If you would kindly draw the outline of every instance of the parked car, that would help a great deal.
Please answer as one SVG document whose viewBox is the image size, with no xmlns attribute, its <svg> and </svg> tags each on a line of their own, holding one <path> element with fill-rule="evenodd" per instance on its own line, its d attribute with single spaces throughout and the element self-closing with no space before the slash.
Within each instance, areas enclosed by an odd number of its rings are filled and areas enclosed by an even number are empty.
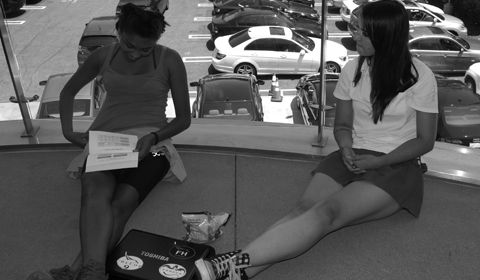
<svg viewBox="0 0 480 280">
<path fill-rule="evenodd" d="M 299 80 L 296 87 L 297 92 L 296 93 L 295 105 L 300 111 L 303 120 L 303 124 L 312 125 L 318 125 L 318 120 L 319 104 L 317 95 L 320 91 L 321 80 L 320 79 L 320 73 L 302 76 Z M 339 78 L 339 74 L 333 73 L 324 73 L 325 81 L 325 104 L 324 113 L 325 111 L 324 120 L 324 125 L 328 127 L 333 127 L 335 115 L 336 99 L 333 95 L 335 88 Z"/>
<path fill-rule="evenodd" d="M 315 0 L 282 0 L 280 1 L 287 2 L 295 2 L 303 4 L 309 6 L 313 8 L 315 5 Z M 210 2 L 214 2 L 218 0 L 209 0 Z"/>
<path fill-rule="evenodd" d="M 81 66 L 86 59 L 92 52 L 98 48 L 114 43 L 118 42 L 115 29 L 116 17 L 114 16 L 105 16 L 101 17 L 97 17 L 90 20 L 86 25 L 79 43 L 77 57 L 78 65 Z"/>
<path fill-rule="evenodd" d="M 368 2 L 374 2 L 379 0 L 347 0 L 343 1 L 333 1 L 336 2 L 340 2 L 343 4 L 340 6 L 341 10 L 340 13 L 343 20 L 349 22 L 352 11 L 359 7 L 362 4 Z M 406 6 L 411 7 L 415 7 L 421 9 L 426 9 L 434 13 L 440 14 L 444 14 L 443 10 L 433 5 L 428 4 L 428 2 L 424 0 L 396 0 Z"/>
<path fill-rule="evenodd" d="M 467 33 L 468 31 L 463 21 L 453 16 L 447 14 L 443 14 L 437 13 L 431 11 L 426 8 L 419 7 L 413 2 L 404 2 L 407 12 L 409 16 L 409 23 L 411 27 L 426 26 L 439 27 L 448 31 L 454 35 L 464 38 L 467 38 Z M 357 19 L 355 13 L 356 9 L 351 12 L 348 27 L 350 34 L 352 34 L 352 25 L 355 26 Z"/>
<path fill-rule="evenodd" d="M 211 31 L 213 40 L 220 36 L 229 35 L 248 28 L 256 26 L 281 26 L 288 27 L 304 35 L 312 37 L 321 38 L 322 36 L 322 27 L 320 22 L 310 20 L 301 18 L 295 18 L 288 16 L 283 13 L 268 7 L 264 7 L 260 8 L 241 8 L 222 15 L 217 15 L 212 17 Z"/>
<path fill-rule="evenodd" d="M 249 75 L 229 73 L 222 73 L 204 76 L 195 82 L 190 83 L 190 86 L 197 87 L 197 94 L 194 102 L 192 106 L 192 117 L 197 118 L 204 118 L 227 119 L 255 121 L 263 121 L 264 112 L 263 114 L 262 100 L 259 90 L 259 86 L 264 84 L 264 80 L 259 80 L 253 75 Z"/>
<path fill-rule="evenodd" d="M 116 13 L 117 17 L 121 12 L 121 7 L 127 3 L 132 3 L 142 8 L 143 9 L 161 13 L 164 14 L 169 8 L 169 0 L 119 0 L 119 1 L 116 8 Z"/>
<path fill-rule="evenodd" d="M 468 88 L 470 88 L 474 93 L 479 94 L 480 94 L 480 63 L 475 63 L 470 66 L 466 72 L 464 79 L 464 81 Z"/>
<path fill-rule="evenodd" d="M 480 96 L 475 94 L 461 81 L 447 78 L 444 76 L 437 74 L 435 76 L 438 88 L 439 105 L 439 115 L 437 127 L 437 141 L 468 146 L 474 148 L 480 148 Z M 297 94 L 298 106 L 303 118 L 303 124 L 310 125 L 318 125 L 317 119 L 319 107 L 316 95 L 319 90 L 319 74 L 315 75 L 307 75 L 301 78 L 297 85 Z M 326 87 L 325 126 L 333 126 L 335 114 L 335 97 L 332 95 L 338 80 L 334 75 L 326 76 Z"/>
<path fill-rule="evenodd" d="M 276 0 L 217 0 L 213 2 L 214 7 L 212 11 L 213 16 L 220 14 L 224 14 L 234 10 L 240 9 L 242 7 L 256 8 L 265 7 L 270 7 L 278 11 L 285 13 L 290 16 L 295 17 L 304 18 L 316 21 L 320 19 L 319 13 L 313 8 L 309 6 L 296 2 Z"/>
<path fill-rule="evenodd" d="M 434 72 L 441 73 L 464 73 L 473 63 L 480 62 L 480 41 L 472 39 L 458 37 L 443 29 L 436 27 L 411 27 L 410 34 L 409 44 L 412 55 L 427 64 Z"/>
<path fill-rule="evenodd" d="M 257 75 L 272 74 L 302 74 L 315 73 L 319 72 L 321 65 L 320 56 L 321 40 L 317 38 L 309 37 L 300 34 L 287 27 L 273 26 L 256 26 L 239 32 L 232 35 L 218 37 L 214 42 L 215 46 L 212 56 L 212 64 L 215 69 L 221 72 L 232 72 L 236 73 Z M 325 44 L 325 67 L 328 72 L 340 72 L 348 60 L 347 49 L 342 45 L 332 41 L 328 40 Z"/>
<path fill-rule="evenodd" d="M 23 8 L 25 5 L 26 4 L 26 0 L 2 0 L 1 3 L 3 7 L 4 12 L 7 17 L 15 14 L 19 12 L 21 8 Z"/>
<path fill-rule="evenodd" d="M 88 117 L 92 118 L 96 117 L 106 97 L 106 93 L 101 78 L 97 78 L 82 88 L 75 97 L 73 109 L 73 118 L 79 118 Z M 60 118 L 60 109 L 59 104 L 60 92 L 71 77 L 72 77 L 73 73 L 63 73 L 49 76 L 48 80 L 40 82 L 40 84 L 45 86 L 43 93 L 40 99 L 40 103 L 36 118 L 40 119 L 47 118 Z"/>
</svg>

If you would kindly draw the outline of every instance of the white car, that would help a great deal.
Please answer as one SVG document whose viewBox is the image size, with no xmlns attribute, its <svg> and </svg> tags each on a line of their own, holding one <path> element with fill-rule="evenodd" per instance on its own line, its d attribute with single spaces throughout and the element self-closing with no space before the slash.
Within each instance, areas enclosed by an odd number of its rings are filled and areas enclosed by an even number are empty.
<svg viewBox="0 0 480 280">
<path fill-rule="evenodd" d="M 360 5 L 365 2 L 369 2 L 378 1 L 376 0 L 344 0 L 340 12 L 343 21 L 350 22 L 350 16 L 353 10 L 357 8 Z M 421 9 L 425 9 L 431 12 L 438 14 L 444 14 L 444 11 L 436 6 L 424 3 L 420 3 L 416 1 L 410 0 L 397 0 L 406 6 L 407 7 L 416 7 Z"/>
<path fill-rule="evenodd" d="M 428 9 L 421 6 L 422 5 L 428 5 L 424 4 L 405 0 L 401 2 L 404 4 L 406 9 L 409 16 L 409 23 L 411 27 L 420 27 L 425 26 L 438 27 L 446 30 L 453 34 L 462 38 L 467 38 L 467 33 L 468 31 L 464 23 L 461 19 L 455 17 L 447 14 L 443 14 L 433 12 Z M 352 29 L 355 25 L 357 20 L 355 14 L 359 9 L 353 10 L 349 13 L 350 21 L 349 19 L 348 29 L 351 35 L 353 34 Z"/>
<path fill-rule="evenodd" d="M 472 64 L 466 72 L 464 79 L 465 84 L 474 92 L 478 94 L 480 94 L 480 62 Z"/>
<path fill-rule="evenodd" d="M 212 55 L 212 64 L 216 71 L 258 75 L 273 74 L 306 74 L 319 72 L 321 63 L 320 61 L 321 39 L 305 36 L 293 31 L 289 27 L 273 26 L 256 26 L 241 31 L 234 34 L 219 37 L 214 41 L 215 49 Z M 327 40 L 325 46 L 325 68 L 327 72 L 339 73 L 348 60 L 347 49 L 342 45 L 333 41 Z"/>
</svg>

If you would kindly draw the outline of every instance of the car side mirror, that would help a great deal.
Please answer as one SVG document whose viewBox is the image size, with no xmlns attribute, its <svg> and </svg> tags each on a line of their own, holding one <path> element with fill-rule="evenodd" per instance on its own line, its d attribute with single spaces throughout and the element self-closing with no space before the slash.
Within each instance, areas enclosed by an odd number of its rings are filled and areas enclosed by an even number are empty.
<svg viewBox="0 0 480 280">
<path fill-rule="evenodd" d="M 300 52 L 300 55 L 303 56 L 304 56 L 306 52 L 304 52 L 306 51 L 302 49 Z"/>
<path fill-rule="evenodd" d="M 47 81 L 45 80 L 41 81 L 39 83 L 40 86 L 45 86 L 47 83 Z"/>
<path fill-rule="evenodd" d="M 199 83 L 197 82 L 191 82 L 190 85 L 191 87 L 195 87 L 199 86 Z"/>
<path fill-rule="evenodd" d="M 262 80 L 257 80 L 257 84 L 259 85 L 263 85 L 266 83 Z"/>
</svg>

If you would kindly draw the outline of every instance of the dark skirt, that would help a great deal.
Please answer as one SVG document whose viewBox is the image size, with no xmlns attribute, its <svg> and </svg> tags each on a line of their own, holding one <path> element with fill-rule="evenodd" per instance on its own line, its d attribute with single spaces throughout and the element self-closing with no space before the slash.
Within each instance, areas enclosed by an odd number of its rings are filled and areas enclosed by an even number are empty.
<svg viewBox="0 0 480 280">
<path fill-rule="evenodd" d="M 141 204 L 154 187 L 166 176 L 170 168 L 170 164 L 165 155 L 154 155 L 150 151 L 139 163 L 137 168 L 130 168 L 99 171 L 102 172 L 107 172 L 113 174 L 117 185 L 122 183 L 130 185 L 137 191 L 139 196 L 138 200 L 138 204 Z M 83 174 L 85 171 L 85 164 L 82 171 Z"/>
<path fill-rule="evenodd" d="M 311 173 L 322 173 L 329 176 L 342 185 L 345 186 L 354 181 L 366 180 L 388 193 L 401 207 L 407 209 L 415 218 L 419 216 L 423 200 L 423 174 L 419 160 L 416 159 L 401 163 L 388 166 L 384 166 L 373 170 L 369 170 L 362 174 L 355 174 L 349 171 L 343 162 L 341 153 L 337 151 L 330 154 L 321 161 L 316 169 Z M 354 149 L 356 154 L 369 154 L 379 156 L 385 153 L 362 149 Z"/>
</svg>

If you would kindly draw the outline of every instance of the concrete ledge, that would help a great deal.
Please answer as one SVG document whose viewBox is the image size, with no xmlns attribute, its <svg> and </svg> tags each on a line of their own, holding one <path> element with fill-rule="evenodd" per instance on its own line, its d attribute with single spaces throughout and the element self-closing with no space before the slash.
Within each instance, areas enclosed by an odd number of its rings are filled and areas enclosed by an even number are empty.
<svg viewBox="0 0 480 280">
<path fill-rule="evenodd" d="M 313 158 L 322 157 L 338 149 L 330 127 L 323 130 L 326 146 L 322 148 L 311 145 L 318 142 L 318 127 L 281 123 L 275 123 L 215 120 L 207 119 L 193 119 L 189 129 L 173 138 L 174 144 L 182 147 L 259 151 L 276 154 L 291 155 L 300 155 Z M 480 174 L 477 169 L 480 164 L 480 150 L 451 144 L 436 142 L 434 150 L 422 157 L 429 167 L 428 175 L 475 185 L 480 185 Z M 27 145 L 70 144 L 63 138 L 59 120 L 33 120 L 33 125 L 40 128 L 34 137 L 20 137 L 25 130 L 22 121 L 5 121 L 0 123 L 2 131 L 0 135 L 0 149 L 20 147 Z M 74 121 L 74 130 L 79 131 L 86 131 L 91 124 L 91 120 Z"/>
</svg>

